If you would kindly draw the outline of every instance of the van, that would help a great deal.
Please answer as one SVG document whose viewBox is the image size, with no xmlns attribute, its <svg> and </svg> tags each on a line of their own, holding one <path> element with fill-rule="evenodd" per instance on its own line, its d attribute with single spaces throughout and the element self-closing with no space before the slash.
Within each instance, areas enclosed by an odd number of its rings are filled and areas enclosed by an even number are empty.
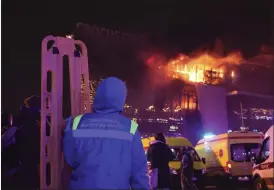
<svg viewBox="0 0 274 190">
<path fill-rule="evenodd" d="M 255 155 L 259 153 L 263 136 L 261 133 L 248 131 L 243 130 L 216 135 L 209 135 L 198 141 L 198 142 L 195 148 L 199 155 L 205 158 L 206 162 L 206 169 L 205 176 L 207 184 L 205 185 L 213 185 L 219 188 L 225 188 L 233 189 L 233 187 L 236 183 L 234 182 L 244 182 L 241 184 L 246 184 L 246 182 L 251 184 L 252 176 L 252 165 L 253 167 L 252 159 Z"/>
<path fill-rule="evenodd" d="M 169 166 L 171 171 L 173 188 L 180 188 L 180 182 L 181 176 L 180 178 L 181 172 L 181 161 L 178 157 L 180 150 L 181 147 L 187 147 L 189 151 L 193 151 L 194 165 L 194 176 L 193 180 L 198 187 L 203 187 L 204 182 L 203 184 L 202 174 L 204 173 L 205 165 L 203 162 L 203 159 L 201 159 L 195 150 L 194 147 L 191 142 L 187 139 L 183 137 L 181 137 L 175 136 L 177 137 L 170 136 L 166 136 L 166 142 L 172 151 L 174 155 L 174 160 L 169 163 Z M 151 141 L 155 140 L 155 138 L 153 137 L 148 137 L 146 138 L 142 138 L 142 142 L 145 151 L 146 153 L 149 146 Z"/>
<path fill-rule="evenodd" d="M 259 190 L 274 190 L 274 162 L 273 157 L 274 153 L 273 151 L 274 139 L 273 141 L 274 135 L 274 126 L 271 126 L 269 130 L 266 133 L 260 150 L 258 155 L 254 161 L 253 171 L 253 175 L 254 189 Z"/>
</svg>

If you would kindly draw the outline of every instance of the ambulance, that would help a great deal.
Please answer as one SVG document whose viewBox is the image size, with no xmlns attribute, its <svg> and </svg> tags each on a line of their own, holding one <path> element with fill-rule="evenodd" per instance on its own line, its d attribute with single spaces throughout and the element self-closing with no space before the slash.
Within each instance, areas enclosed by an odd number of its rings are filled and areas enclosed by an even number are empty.
<svg viewBox="0 0 274 190">
<path fill-rule="evenodd" d="M 205 169 L 205 165 L 203 162 L 204 159 L 201 159 L 194 148 L 194 147 L 191 142 L 187 139 L 183 137 L 179 136 L 171 136 L 173 135 L 167 136 L 166 134 L 166 142 L 172 151 L 174 155 L 174 160 L 169 163 L 169 166 L 171 171 L 173 188 L 180 188 L 180 184 L 181 166 L 181 161 L 178 157 L 180 150 L 181 147 L 187 147 L 190 152 L 191 150 L 193 154 L 194 164 L 194 176 L 193 180 L 198 187 L 203 187 L 204 182 L 203 181 L 202 177 Z M 146 152 L 149 147 L 149 143 L 156 139 L 153 137 L 145 137 L 147 138 L 142 138 L 142 141 L 145 152 Z"/>
<path fill-rule="evenodd" d="M 274 142 L 273 137 L 274 139 L 274 126 L 271 126 L 269 130 L 266 132 L 260 151 L 258 155 L 254 161 L 253 174 L 254 189 L 259 190 L 274 190 L 274 149 L 273 151 Z"/>
<path fill-rule="evenodd" d="M 230 189 L 237 183 L 234 182 L 247 182 L 251 185 L 252 175 L 252 169 L 253 165 L 252 158 L 256 156 L 260 152 L 261 143 L 263 139 L 263 134 L 257 132 L 253 132 L 245 130 L 237 131 L 234 132 L 230 131 L 227 133 L 216 135 L 208 135 L 199 141 L 198 142 L 195 148 L 199 155 L 205 158 L 206 167 L 206 171 L 205 176 L 207 184 L 205 185 L 212 185 L 216 186 L 220 188 L 226 187 Z M 248 184 L 246 183 L 239 183 L 242 184 Z"/>
</svg>

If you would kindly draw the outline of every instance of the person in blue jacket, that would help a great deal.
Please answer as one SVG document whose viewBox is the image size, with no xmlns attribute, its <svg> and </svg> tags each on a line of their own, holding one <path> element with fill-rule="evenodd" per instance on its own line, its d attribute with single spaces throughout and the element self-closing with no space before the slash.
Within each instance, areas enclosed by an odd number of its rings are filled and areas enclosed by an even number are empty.
<svg viewBox="0 0 274 190">
<path fill-rule="evenodd" d="M 90 113 L 77 116 L 73 119 L 69 120 L 64 131 L 63 144 L 64 157 L 66 162 L 70 167 L 72 171 L 68 189 L 149 189 L 147 173 L 147 162 L 140 135 L 137 129 L 138 124 L 121 115 L 126 100 L 127 92 L 124 82 L 117 78 L 113 77 L 109 77 L 101 82 L 98 86 L 94 100 L 93 109 L 94 113 Z"/>
</svg>

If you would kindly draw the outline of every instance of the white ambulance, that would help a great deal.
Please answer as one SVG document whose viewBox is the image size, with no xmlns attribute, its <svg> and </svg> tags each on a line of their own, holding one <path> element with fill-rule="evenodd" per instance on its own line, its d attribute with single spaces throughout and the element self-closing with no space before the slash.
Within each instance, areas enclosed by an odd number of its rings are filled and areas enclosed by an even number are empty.
<svg viewBox="0 0 274 190">
<path fill-rule="evenodd" d="M 274 125 L 270 127 L 270 128 L 266 133 L 259 153 L 256 159 L 254 164 L 253 171 L 254 189 L 259 190 L 274 190 L 274 157 L 274 149 L 273 151 L 274 142 L 273 137 L 274 139 Z"/>
</svg>

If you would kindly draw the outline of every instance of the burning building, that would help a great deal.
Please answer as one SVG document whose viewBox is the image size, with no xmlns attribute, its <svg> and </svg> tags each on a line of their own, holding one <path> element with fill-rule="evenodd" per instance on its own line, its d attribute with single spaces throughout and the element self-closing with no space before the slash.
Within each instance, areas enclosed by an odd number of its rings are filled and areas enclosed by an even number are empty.
<svg viewBox="0 0 274 190">
<path fill-rule="evenodd" d="M 239 64 L 243 59 L 240 53 L 233 53 L 229 54 L 225 57 L 221 57 L 215 54 L 211 53 L 202 53 L 192 57 L 182 54 L 181 53 L 177 59 L 169 61 L 166 68 L 167 72 L 166 72 L 169 77 L 182 79 L 183 80 L 196 83 L 201 83 L 215 85 L 220 84 L 226 81 L 226 79 L 235 77 L 235 71 L 231 69 L 231 66 Z"/>
<path fill-rule="evenodd" d="M 152 86 L 147 94 L 154 94 L 154 100 L 145 106 L 126 104 L 124 114 L 139 123 L 139 128 L 142 133 L 169 132 L 176 133 L 180 133 L 189 138 L 194 142 L 203 136 L 203 132 L 221 133 L 226 131 L 230 128 L 236 129 L 241 126 L 235 126 L 231 127 L 230 118 L 230 102 L 230 96 L 226 99 L 227 91 L 238 90 L 248 86 L 250 87 L 263 86 L 256 83 L 257 85 L 247 84 L 251 82 L 243 73 L 244 67 L 254 64 L 254 60 L 246 62 L 240 52 L 233 52 L 225 55 L 222 50 L 218 51 L 209 51 L 195 52 L 188 55 L 184 54 L 180 54 L 174 59 L 167 59 L 161 54 L 148 57 L 149 51 L 145 53 L 147 58 L 146 65 L 154 76 L 152 82 L 148 80 L 145 82 Z M 142 52 L 148 45 L 146 40 L 139 38 L 135 35 L 84 24 L 80 24 L 77 28 L 76 35 L 87 44 L 89 51 L 89 57 L 92 63 L 92 70 L 97 70 L 96 65 L 103 66 L 110 62 L 113 62 L 108 67 L 108 71 L 115 70 L 117 64 L 122 64 L 124 69 L 133 74 L 135 69 L 127 63 L 136 62 L 136 52 Z M 256 77 L 249 75 L 254 80 L 262 77 Z M 92 90 L 93 96 L 95 88 L 91 86 Z"/>
<path fill-rule="evenodd" d="M 252 97 L 245 98 L 238 95 L 233 97 L 227 96 L 227 92 L 236 89 L 248 89 L 252 91 L 256 90 L 256 86 L 252 85 L 251 81 L 255 80 L 261 82 L 257 86 L 270 90 L 274 84 L 269 82 L 270 76 L 273 72 L 269 71 L 271 64 L 273 65 L 273 56 L 258 56 L 267 58 L 272 57 L 272 63 L 268 64 L 266 69 L 264 68 L 264 72 L 261 72 L 262 68 L 258 69 L 257 67 L 264 67 L 265 61 L 262 63 L 256 62 L 252 59 L 248 60 L 244 60 L 240 53 L 231 53 L 226 56 L 219 56 L 214 53 L 204 52 L 188 56 L 181 53 L 176 59 L 172 59 L 164 64 L 158 64 L 162 61 L 156 61 L 157 65 L 150 62 L 154 59 L 148 59 L 148 64 L 152 69 L 165 75 L 165 80 L 179 80 L 184 81 L 174 89 L 172 81 L 165 87 L 171 96 L 166 96 L 166 106 L 162 111 L 166 110 L 171 110 L 175 113 L 180 114 L 183 122 L 180 126 L 175 128 L 193 141 L 199 137 L 204 132 L 209 132 L 217 134 L 226 132 L 228 129 L 239 130 L 242 124 L 238 122 L 239 118 L 239 110 L 236 109 L 235 104 L 239 106 L 240 98 L 245 104 L 245 110 L 249 110 L 249 120 L 245 119 L 245 123 L 251 128 L 256 128 L 262 131 L 273 123 L 271 112 L 273 115 L 273 101 L 264 99 L 264 100 Z M 200 122 L 195 123 L 187 122 L 191 117 Z M 243 71 L 247 71 L 252 69 L 252 73 L 246 76 Z M 254 72 L 259 70 L 263 77 L 259 77 L 258 72 L 255 78 Z M 260 103 L 268 101 L 268 108 Z M 261 121 L 261 127 L 258 127 L 259 120 L 264 120 L 264 125 Z M 263 91 L 261 88 L 257 88 L 257 91 Z M 269 87 L 261 84 L 268 83 Z M 255 106 L 253 101 L 260 105 Z M 249 103 L 246 103 L 247 99 L 249 99 Z M 190 113 L 195 113 L 190 116 Z M 264 78 L 266 80 L 259 80 Z M 162 95 L 164 93 L 157 93 Z M 245 118 L 248 116 L 241 116 Z"/>
<path fill-rule="evenodd" d="M 163 132 L 177 132 L 189 138 L 192 142 L 196 142 L 206 132 L 222 133 L 228 131 L 226 105 L 226 90 L 224 87 L 228 81 L 232 82 L 236 77 L 234 66 L 239 64 L 242 59 L 241 53 L 231 53 L 224 57 L 222 57 L 213 53 L 205 52 L 188 56 L 181 53 L 176 59 L 172 59 L 163 64 L 156 58 L 148 58 L 148 65 L 156 72 L 160 73 L 165 76 L 165 85 L 160 85 L 162 89 L 157 92 L 155 97 L 154 107 L 150 106 L 158 113 L 147 117 L 152 122 L 157 120 L 162 121 L 157 117 L 162 116 L 166 123 L 161 125 L 157 124 L 151 131 L 160 130 Z M 173 123 L 168 118 L 174 118 L 181 123 Z"/>
</svg>

